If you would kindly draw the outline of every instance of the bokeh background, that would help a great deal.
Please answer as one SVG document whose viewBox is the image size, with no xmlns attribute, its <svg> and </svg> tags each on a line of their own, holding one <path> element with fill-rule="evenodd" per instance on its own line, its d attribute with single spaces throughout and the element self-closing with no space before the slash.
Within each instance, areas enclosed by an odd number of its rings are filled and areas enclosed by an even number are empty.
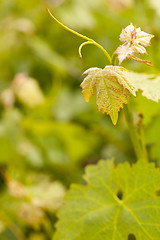
<svg viewBox="0 0 160 240">
<path fill-rule="evenodd" d="M 109 117 L 98 112 L 96 108 L 96 98 L 91 99 L 90 103 L 86 103 L 81 92 L 80 84 L 83 79 L 82 74 L 87 68 L 94 67 L 104 68 L 108 63 L 104 54 L 94 46 L 85 46 L 83 50 L 83 57 L 81 61 L 78 55 L 78 48 L 83 40 L 65 30 L 51 19 L 46 10 L 47 6 L 57 18 L 70 27 L 92 38 L 104 46 L 111 55 L 120 44 L 119 37 L 121 30 L 131 22 L 138 27 L 147 32 L 155 35 L 151 47 L 147 49 L 150 57 L 143 57 L 151 60 L 153 64 L 152 68 L 140 63 L 126 60 L 122 66 L 135 71 L 156 74 L 160 73 L 160 0 L 31 0 L 27 1 L 21 0 L 0 0 L 0 130 L 0 240 L 50 240 L 54 234 L 57 219 L 56 215 L 63 203 L 62 199 L 71 183 L 83 183 L 83 175 L 86 164 L 94 164 L 100 159 L 114 158 L 116 164 L 124 161 L 135 162 L 135 156 L 128 132 L 123 112 L 120 111 L 118 125 L 113 126 Z M 151 161 L 155 161 L 159 166 L 160 152 L 160 104 L 144 99 L 140 92 L 134 102 L 135 111 L 143 114 L 143 128 L 149 156 Z"/>
</svg>

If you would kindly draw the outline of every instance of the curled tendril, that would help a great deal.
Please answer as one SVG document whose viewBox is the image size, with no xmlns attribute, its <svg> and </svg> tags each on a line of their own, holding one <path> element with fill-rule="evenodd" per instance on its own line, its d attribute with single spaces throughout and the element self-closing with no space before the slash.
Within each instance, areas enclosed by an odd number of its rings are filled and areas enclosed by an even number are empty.
<svg viewBox="0 0 160 240">
<path fill-rule="evenodd" d="M 82 57 L 82 50 L 83 46 L 90 44 L 94 44 L 93 45 L 96 43 L 89 41 L 85 42 L 84 42 L 80 45 L 79 50 L 79 55 L 81 59 Z"/>
<path fill-rule="evenodd" d="M 66 26 L 53 16 L 49 9 L 47 7 L 46 11 L 47 10 L 49 14 L 52 18 L 53 19 L 61 26 L 65 29 L 82 38 L 88 41 L 86 42 L 85 42 L 80 45 L 79 50 L 80 58 L 82 58 L 81 50 L 84 45 L 89 44 L 93 44 L 103 51 L 104 53 L 107 57 L 110 63 L 111 63 L 111 58 L 107 51 L 99 44 L 95 41 L 92 39 L 77 32 Z"/>
</svg>

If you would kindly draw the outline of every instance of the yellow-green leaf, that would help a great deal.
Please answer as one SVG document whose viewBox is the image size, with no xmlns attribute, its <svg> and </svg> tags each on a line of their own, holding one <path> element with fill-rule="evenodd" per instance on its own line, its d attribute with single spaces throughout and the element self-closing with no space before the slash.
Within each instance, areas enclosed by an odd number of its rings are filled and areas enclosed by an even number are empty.
<svg viewBox="0 0 160 240">
<path fill-rule="evenodd" d="M 149 99 L 154 100 L 152 101 L 158 102 L 160 98 L 160 76 L 158 76 L 142 73 L 136 73 L 131 71 L 127 71 L 124 73 L 126 77 L 134 87 L 136 91 L 140 90 L 142 91 L 142 95 Z"/>
<path fill-rule="evenodd" d="M 66 196 L 64 208 L 59 212 L 59 221 L 57 225 L 57 231 L 53 239 L 56 240 L 125 240 L 131 239 L 144 240 L 159 240 L 160 236 L 160 198 L 159 194 L 160 190 L 160 170 L 155 168 L 154 164 L 148 164 L 144 165 L 141 161 L 131 167 L 128 163 L 119 164 L 116 168 L 113 162 L 109 160 L 107 161 L 101 161 L 95 166 L 91 166 L 87 167 L 86 176 L 87 185 L 83 186 L 77 185 L 72 185 L 71 189 Z"/>
<path fill-rule="evenodd" d="M 81 85 L 82 89 L 82 93 L 83 93 L 86 101 L 87 103 L 90 99 L 92 95 L 93 97 L 95 88 L 97 89 L 97 107 L 99 111 L 102 111 L 102 113 L 106 113 L 110 116 L 112 121 L 114 125 L 117 123 L 118 117 L 118 113 L 123 106 L 123 104 L 127 104 L 128 102 L 128 98 L 131 92 L 135 97 L 135 90 L 134 86 L 131 85 L 129 81 L 126 77 L 124 73 L 124 71 L 128 71 L 126 69 L 122 68 L 123 67 L 108 65 L 110 66 L 106 66 L 104 69 L 98 68 L 91 68 L 85 71 L 83 75 L 88 75 L 87 76 L 84 80 Z"/>
</svg>

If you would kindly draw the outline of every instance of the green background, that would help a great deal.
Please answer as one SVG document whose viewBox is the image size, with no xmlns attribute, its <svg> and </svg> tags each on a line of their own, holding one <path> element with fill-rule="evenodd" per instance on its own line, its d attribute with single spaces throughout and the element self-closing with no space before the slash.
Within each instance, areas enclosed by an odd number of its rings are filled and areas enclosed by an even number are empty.
<svg viewBox="0 0 160 240">
<path fill-rule="evenodd" d="M 85 46 L 82 51 L 83 59 L 79 58 L 78 47 L 84 40 L 68 32 L 51 19 L 46 10 L 47 6 L 55 16 L 66 25 L 98 42 L 111 54 L 115 51 L 120 44 L 119 37 L 121 30 L 132 22 L 136 26 L 147 32 L 155 35 L 151 47 L 147 49 L 150 57 L 141 57 L 152 61 L 154 67 L 149 67 L 144 64 L 126 60 L 122 65 L 131 70 L 148 73 L 159 74 L 160 70 L 160 0 L 124 0 L 71 0 L 14 0 L 10 1 L 0 0 L 0 8 L 1 12 L 0 19 L 0 240 L 46 240 L 51 239 L 54 233 L 57 219 L 56 214 L 63 203 L 62 198 L 71 183 L 83 183 L 82 176 L 86 165 L 95 163 L 100 159 L 114 158 L 116 164 L 126 161 L 136 162 L 135 154 L 130 139 L 122 109 L 119 115 L 118 125 L 113 126 L 109 116 L 99 113 L 96 108 L 96 97 L 86 104 L 79 85 L 83 79 L 82 74 L 87 68 L 94 67 L 104 68 L 109 63 L 103 52 L 93 45 Z M 149 156 L 151 161 L 155 161 L 159 166 L 160 154 L 160 104 L 147 100 L 139 93 L 136 99 L 133 99 L 135 110 L 135 121 L 138 121 L 138 113 L 143 113 L 143 127 Z"/>
</svg>

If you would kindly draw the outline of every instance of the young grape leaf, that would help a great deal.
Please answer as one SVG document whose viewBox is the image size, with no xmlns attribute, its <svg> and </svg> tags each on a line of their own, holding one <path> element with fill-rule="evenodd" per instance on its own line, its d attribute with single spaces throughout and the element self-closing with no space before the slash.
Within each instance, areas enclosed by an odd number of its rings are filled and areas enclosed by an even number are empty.
<svg viewBox="0 0 160 240">
<path fill-rule="evenodd" d="M 142 90 L 142 95 L 149 99 L 154 100 L 152 101 L 158 102 L 160 98 L 160 76 L 151 75 L 142 73 L 136 73 L 131 71 L 127 71 L 124 73 L 126 77 L 130 81 L 131 85 L 133 85 L 136 91 L 141 90 Z"/>
<path fill-rule="evenodd" d="M 59 221 L 57 225 L 57 230 L 53 240 L 128 240 L 131 236 L 135 239 L 140 240 L 159 240 L 160 232 L 160 198 L 159 194 L 160 188 L 160 174 L 159 169 L 155 169 L 154 164 L 148 164 L 144 165 L 141 161 L 130 167 L 129 163 L 120 164 L 115 168 L 113 161 L 107 160 L 109 161 L 100 161 L 97 166 L 91 166 L 87 167 L 86 176 L 87 185 L 83 186 L 77 185 L 72 185 L 71 189 L 66 196 L 65 201 L 65 205 L 59 214 Z"/>
<path fill-rule="evenodd" d="M 96 86 L 97 92 L 97 107 L 99 111 L 103 111 L 101 112 L 109 114 L 114 125 L 117 123 L 118 117 L 118 113 L 121 107 L 122 108 L 123 108 L 123 104 L 127 104 L 128 102 L 128 98 L 131 92 L 135 97 L 135 90 L 134 85 L 133 87 L 125 76 L 123 72 L 127 70 L 122 67 L 108 65 L 110 66 L 106 66 L 104 69 L 96 68 L 91 68 L 85 71 L 83 75 L 88 75 L 87 76 L 84 80 L 81 85 L 82 89 L 82 94 L 83 92 L 84 96 L 87 103 L 94 94 L 94 89 Z"/>
</svg>

